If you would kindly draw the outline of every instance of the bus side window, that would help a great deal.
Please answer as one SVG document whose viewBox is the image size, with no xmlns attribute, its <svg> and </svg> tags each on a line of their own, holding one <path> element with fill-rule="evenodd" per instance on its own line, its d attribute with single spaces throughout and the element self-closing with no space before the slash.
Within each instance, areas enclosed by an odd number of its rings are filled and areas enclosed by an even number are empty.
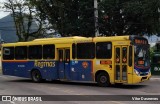
<svg viewBox="0 0 160 104">
<path fill-rule="evenodd" d="M 14 47 L 3 47 L 3 59 L 6 60 L 13 60 L 14 58 Z"/>
<path fill-rule="evenodd" d="M 96 58 L 99 59 L 110 59 L 112 56 L 112 46 L 111 42 L 97 42 L 96 45 Z"/>
<path fill-rule="evenodd" d="M 63 50 L 58 50 L 59 52 L 58 51 L 59 55 L 59 61 L 62 62 L 64 61 L 63 56 Z"/>
<path fill-rule="evenodd" d="M 25 46 L 19 46 L 15 47 L 15 59 L 19 60 L 22 59 L 27 59 L 27 47 Z"/>
<path fill-rule="evenodd" d="M 54 59 L 55 57 L 55 45 L 51 44 L 53 45 L 43 45 L 43 59 Z"/>
<path fill-rule="evenodd" d="M 76 44 L 74 42 L 72 45 L 72 58 L 75 59 L 76 57 Z"/>
<path fill-rule="evenodd" d="M 29 60 L 30 59 L 42 59 L 42 46 L 40 45 L 36 45 L 32 46 L 29 46 L 28 53 Z"/>
<path fill-rule="evenodd" d="M 70 49 L 65 49 L 65 62 L 68 63 L 69 63 L 70 59 Z"/>
<path fill-rule="evenodd" d="M 91 42 L 89 43 L 77 43 L 77 58 L 80 59 L 91 59 L 95 58 L 95 43 Z"/>
<path fill-rule="evenodd" d="M 129 46 L 129 65 L 131 68 L 132 64 L 132 46 Z"/>
</svg>

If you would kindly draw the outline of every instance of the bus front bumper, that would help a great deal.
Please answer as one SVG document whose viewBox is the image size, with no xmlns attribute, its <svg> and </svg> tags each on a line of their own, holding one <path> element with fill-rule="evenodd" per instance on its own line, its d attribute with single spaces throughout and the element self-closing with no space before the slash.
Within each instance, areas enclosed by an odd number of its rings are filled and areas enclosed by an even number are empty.
<svg viewBox="0 0 160 104">
<path fill-rule="evenodd" d="M 133 79 L 132 82 L 133 84 L 138 83 L 139 83 L 149 80 L 151 76 L 151 74 L 149 74 L 145 76 L 141 76 L 133 75 Z"/>
</svg>

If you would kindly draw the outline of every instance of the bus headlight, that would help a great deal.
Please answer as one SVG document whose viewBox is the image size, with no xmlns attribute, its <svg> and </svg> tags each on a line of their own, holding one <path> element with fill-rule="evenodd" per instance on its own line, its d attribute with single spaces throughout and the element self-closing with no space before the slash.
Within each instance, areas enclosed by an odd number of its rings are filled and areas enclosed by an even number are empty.
<svg viewBox="0 0 160 104">
<path fill-rule="evenodd" d="M 135 73 L 139 76 L 140 76 L 140 73 L 136 70 L 134 70 Z"/>
</svg>

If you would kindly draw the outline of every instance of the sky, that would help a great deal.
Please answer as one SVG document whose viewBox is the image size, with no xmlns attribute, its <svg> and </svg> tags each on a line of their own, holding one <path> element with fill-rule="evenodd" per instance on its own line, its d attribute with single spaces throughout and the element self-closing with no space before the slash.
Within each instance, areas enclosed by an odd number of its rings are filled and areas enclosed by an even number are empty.
<svg viewBox="0 0 160 104">
<path fill-rule="evenodd" d="M 0 11 L 0 18 L 2 18 L 8 15 L 9 13 L 8 12 L 4 12 Z"/>
<path fill-rule="evenodd" d="M 157 35 L 153 35 L 149 37 L 146 37 L 148 40 L 151 47 L 154 46 L 157 41 L 160 41 L 160 37 L 156 36 Z"/>
<path fill-rule="evenodd" d="M 2 5 L 3 7 L 3 2 L 8 1 L 6 0 L 0 0 L 0 14 L 0 18 L 2 18 L 8 15 L 10 13 L 8 12 L 3 12 L 5 11 L 1 9 Z"/>
</svg>

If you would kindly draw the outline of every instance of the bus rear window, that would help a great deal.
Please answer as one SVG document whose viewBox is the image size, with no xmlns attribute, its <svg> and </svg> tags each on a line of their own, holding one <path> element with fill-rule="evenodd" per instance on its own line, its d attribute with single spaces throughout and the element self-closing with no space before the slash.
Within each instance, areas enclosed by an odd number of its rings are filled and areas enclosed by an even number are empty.
<svg viewBox="0 0 160 104">
<path fill-rule="evenodd" d="M 3 59 L 6 60 L 13 60 L 14 58 L 14 47 L 4 47 L 3 50 Z"/>
</svg>

